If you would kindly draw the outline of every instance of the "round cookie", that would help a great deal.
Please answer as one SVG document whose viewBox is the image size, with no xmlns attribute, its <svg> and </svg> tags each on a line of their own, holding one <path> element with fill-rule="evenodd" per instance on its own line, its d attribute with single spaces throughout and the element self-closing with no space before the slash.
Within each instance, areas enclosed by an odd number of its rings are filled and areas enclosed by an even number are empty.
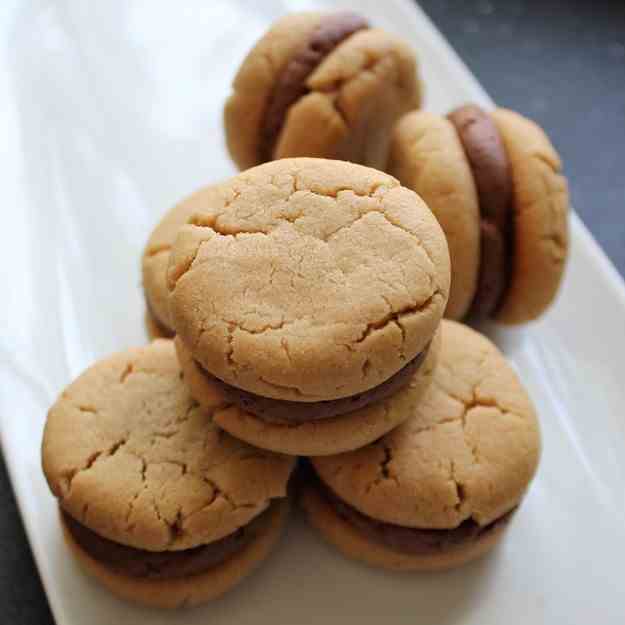
<svg viewBox="0 0 625 625">
<path fill-rule="evenodd" d="M 275 161 L 244 172 L 221 187 L 227 199 L 224 208 L 202 211 L 180 230 L 169 261 L 170 314 L 178 336 L 205 370 L 228 385 L 265 397 L 298 402 L 313 402 L 351 397 L 382 384 L 420 354 L 430 342 L 445 308 L 449 287 L 449 257 L 444 235 L 431 212 L 414 192 L 400 186 L 395 179 L 379 171 L 345 162 L 303 158 Z"/>
<path fill-rule="evenodd" d="M 502 304 L 494 317 L 502 323 L 513 324 L 534 320 L 541 315 L 554 299 L 561 283 L 568 254 L 569 241 L 568 224 L 569 196 L 566 178 L 561 174 L 562 164 L 559 156 L 545 133 L 537 124 L 515 112 L 504 109 L 495 109 L 492 116 L 503 140 L 510 163 L 513 187 L 513 232 L 512 237 L 514 249 L 508 287 Z"/>
<path fill-rule="evenodd" d="M 142 256 L 142 280 L 147 309 L 146 316 L 146 327 L 150 338 L 171 338 L 174 334 L 169 315 L 167 282 L 166 277 L 170 251 L 179 229 L 194 213 L 214 204 L 224 205 L 219 193 L 219 184 L 204 187 L 182 201 L 168 211 L 150 235 Z"/>
<path fill-rule="evenodd" d="M 446 317 L 454 319 L 491 317 L 505 323 L 523 323 L 539 317 L 555 298 L 562 276 L 568 249 L 568 198 L 566 181 L 560 173 L 561 165 L 559 158 L 545 134 L 537 125 L 516 113 L 500 109 L 488 113 L 474 105 L 467 105 L 453 111 L 445 118 L 422 112 L 411 112 L 399 121 L 393 132 L 388 170 L 404 184 L 419 193 L 434 212 L 447 236 L 451 259 L 452 281 Z"/>
<path fill-rule="evenodd" d="M 445 314 L 448 318 L 461 319 L 468 313 L 476 290 L 480 261 L 479 203 L 474 180 L 461 143 L 453 126 L 446 118 L 427 112 L 414 111 L 402 117 L 393 130 L 388 167 L 389 173 L 398 178 L 403 185 L 414 190 L 424 198 L 439 222 L 447 238 L 451 265 L 451 283 L 449 299 Z"/>
<path fill-rule="evenodd" d="M 348 160 L 380 168 L 385 166 L 390 128 L 401 114 L 420 106 L 420 84 L 417 78 L 414 53 L 403 41 L 379 29 L 371 28 L 364 18 L 350 12 L 320 13 L 292 13 L 276 21 L 248 54 L 233 82 L 233 92 L 225 105 L 224 116 L 227 144 L 233 159 L 242 170 L 269 160 L 297 156 L 311 156 Z"/>
<path fill-rule="evenodd" d="M 123 588 L 144 588 L 140 595 L 152 595 L 157 602 L 157 588 L 175 578 L 177 590 L 161 601 L 178 603 L 184 589 L 193 598 L 192 586 L 198 581 L 198 599 L 208 592 L 208 579 L 222 580 L 221 588 L 225 591 L 227 579 L 235 582 L 257 563 L 251 554 L 263 555 L 274 538 L 274 529 L 281 524 L 282 513 L 274 510 L 274 500 L 285 499 L 288 480 L 293 467 L 293 458 L 255 449 L 219 430 L 210 412 L 202 409 L 191 397 L 183 381 L 172 341 L 158 340 L 145 347 L 127 350 L 96 363 L 69 385 L 49 411 L 42 444 L 42 465 L 48 483 L 71 527 L 83 527 L 70 542 L 82 554 L 81 561 L 96 560 L 91 569 L 107 569 L 108 585 Z M 97 544 L 109 540 L 130 562 L 136 553 L 136 565 L 127 571 L 119 570 L 119 562 L 106 562 Z M 192 571 L 184 576 L 167 572 L 165 579 L 154 577 L 154 561 L 176 561 L 176 570 Z M 235 533 L 246 531 L 253 528 L 252 540 L 233 543 Z M 76 541 L 75 537 L 94 534 L 94 539 Z M 240 565 L 233 567 L 232 558 L 239 558 Z"/>
<path fill-rule="evenodd" d="M 513 512 L 520 503 L 536 470 L 540 453 L 539 427 L 531 401 L 511 366 L 488 339 L 467 327 L 451 321 L 444 321 L 441 328 L 442 346 L 434 378 L 409 420 L 374 443 L 349 453 L 311 459 L 318 480 L 308 482 L 302 501 L 310 519 L 330 541 L 349 555 L 377 565 L 399 570 L 430 570 L 459 565 L 485 552 L 496 543 Z"/>
<path fill-rule="evenodd" d="M 409 416 L 431 382 L 440 350 L 440 340 L 438 332 L 429 346 L 424 362 L 414 374 L 409 384 L 387 399 L 336 417 L 310 421 L 291 421 L 263 418 L 247 412 L 237 405 L 223 403 L 223 395 L 213 376 L 207 376 L 178 337 L 175 341 L 180 363 L 190 391 L 203 407 L 212 410 L 215 423 L 234 436 L 260 448 L 296 455 L 328 455 L 356 449 L 377 439 L 400 424 Z"/>
</svg>

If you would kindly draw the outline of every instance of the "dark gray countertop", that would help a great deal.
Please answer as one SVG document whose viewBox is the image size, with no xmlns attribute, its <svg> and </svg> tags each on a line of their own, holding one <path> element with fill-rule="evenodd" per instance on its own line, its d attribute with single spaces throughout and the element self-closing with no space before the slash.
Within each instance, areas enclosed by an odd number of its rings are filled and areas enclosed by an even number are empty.
<svg viewBox="0 0 625 625">
<path fill-rule="evenodd" d="M 513 108 L 533 119 L 543 126 L 562 156 L 569 181 L 573 205 L 623 276 L 625 272 L 625 4 L 622 0 L 473 0 L 426 0 L 420 3 L 498 105 Z"/>
<path fill-rule="evenodd" d="M 516 109 L 539 122 L 548 132 L 563 158 L 570 183 L 574 206 L 620 271 L 625 274 L 625 179 L 623 171 L 625 159 L 625 3 L 621 0 L 548 0 L 425 0 L 421 4 L 498 104 Z M 0 462 L 0 536 L 4 553 L 0 563 L 0 609 L 2 622 L 46 625 L 52 621 L 15 504 L 4 466 Z"/>
</svg>

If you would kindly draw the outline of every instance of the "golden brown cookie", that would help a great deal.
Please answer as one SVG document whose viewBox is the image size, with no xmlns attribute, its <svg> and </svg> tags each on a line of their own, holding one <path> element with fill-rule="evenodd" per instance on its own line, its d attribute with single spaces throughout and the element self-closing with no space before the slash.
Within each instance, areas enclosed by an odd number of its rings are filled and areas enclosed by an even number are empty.
<svg viewBox="0 0 625 625">
<path fill-rule="evenodd" d="M 460 319 L 467 314 L 474 296 L 478 277 L 480 256 L 479 203 L 472 174 L 461 144 L 453 125 L 446 118 L 426 112 L 415 111 L 402 117 L 393 130 L 388 168 L 389 172 L 400 180 L 403 185 L 414 190 L 424 198 L 439 222 L 447 238 L 451 265 L 451 283 L 449 299 L 445 314 L 447 318 Z"/>
<path fill-rule="evenodd" d="M 146 327 L 150 338 L 171 338 L 174 334 L 169 316 L 168 295 L 166 276 L 170 251 L 179 229 L 194 213 L 214 204 L 222 202 L 219 193 L 219 185 L 215 184 L 204 187 L 185 199 L 168 211 L 150 235 L 142 256 L 142 277 L 147 309 L 146 318 Z"/>
<path fill-rule="evenodd" d="M 218 570 L 234 557 L 242 558 L 240 577 L 252 566 L 251 553 L 264 554 L 267 548 L 253 545 L 258 539 L 264 546 L 273 541 L 273 529 L 281 513 L 273 512 L 274 500 L 286 498 L 286 488 L 294 459 L 259 450 L 229 436 L 216 426 L 210 411 L 203 410 L 191 397 L 183 381 L 172 341 L 158 340 L 145 347 L 130 349 L 98 362 L 69 385 L 49 411 L 42 446 L 43 469 L 49 485 L 64 513 L 69 516 L 74 544 L 79 545 L 83 561 L 96 560 L 100 566 L 91 569 L 109 569 L 110 579 L 118 579 L 118 587 L 143 588 L 149 595 L 152 582 L 202 576 L 236 581 L 235 570 L 223 574 Z M 178 603 L 184 588 L 180 588 L 163 602 Z M 117 550 L 120 555 L 113 562 L 106 561 L 106 553 Z M 248 527 L 248 540 L 241 540 Z M 101 543 L 111 543 L 110 548 L 102 548 Z M 274 520 L 259 523 L 261 517 Z M 196 597 L 204 597 L 205 587 Z M 120 568 L 124 559 L 129 567 Z M 155 572 L 164 568 L 164 576 Z M 181 569 L 192 573 L 180 575 Z"/>
<path fill-rule="evenodd" d="M 537 467 L 540 453 L 539 427 L 531 401 L 511 366 L 488 339 L 467 327 L 451 321 L 444 321 L 441 326 L 442 346 L 433 381 L 408 420 L 378 441 L 352 452 L 331 456 L 310 458 L 319 482 L 311 482 L 302 500 L 311 520 L 329 540 L 350 555 L 371 563 L 396 569 L 428 570 L 458 565 L 483 553 L 495 543 L 513 512 L 520 503 Z"/>
<path fill-rule="evenodd" d="M 427 113 L 414 112 L 403 117 L 394 128 L 388 171 L 422 196 L 439 220 L 448 238 L 452 269 L 452 283 L 446 316 L 453 319 L 490 317 L 505 323 L 521 323 L 535 319 L 542 314 L 555 298 L 562 276 L 568 249 L 568 199 L 566 181 L 560 173 L 560 159 L 543 131 L 534 123 L 513 112 L 499 109 L 489 113 L 474 105 L 467 105 L 453 111 L 445 118 Z"/>
<path fill-rule="evenodd" d="M 176 337 L 176 345 L 182 369 L 191 393 L 205 408 L 214 410 L 214 422 L 236 437 L 261 448 L 296 455 L 328 455 L 356 449 L 375 440 L 401 423 L 408 417 L 431 382 L 440 349 L 438 332 L 430 345 L 422 365 L 413 375 L 408 384 L 388 399 L 336 417 L 306 421 L 271 420 L 251 414 L 235 404 L 224 405 L 222 393 L 212 376 L 206 376 L 185 345 Z"/>
<path fill-rule="evenodd" d="M 344 162 L 302 158 L 270 162 L 238 175 L 221 187 L 227 198 L 224 207 L 198 213 L 179 233 L 169 261 L 170 314 L 177 334 L 205 370 L 227 384 L 264 397 L 300 402 L 315 402 L 352 396 L 380 385 L 417 357 L 429 345 L 446 305 L 449 283 L 449 259 L 445 239 L 435 218 L 418 196 L 382 172 Z"/>
<path fill-rule="evenodd" d="M 514 223 L 512 235 L 514 250 L 508 288 L 501 306 L 495 316 L 498 321 L 511 324 L 533 320 L 540 316 L 555 298 L 561 282 L 568 253 L 569 242 L 568 223 L 569 200 L 567 181 L 561 173 L 562 166 L 560 158 L 544 131 L 535 123 L 513 111 L 498 108 L 491 114 L 503 139 L 512 170 Z"/>
<path fill-rule="evenodd" d="M 383 167 L 386 161 L 390 128 L 400 115 L 420 105 L 420 84 L 416 74 L 416 63 L 413 51 L 400 39 L 370 25 L 359 15 L 347 12 L 319 13 L 292 13 L 278 20 L 250 51 L 234 79 L 233 92 L 226 104 L 224 115 L 227 143 L 233 159 L 242 170 L 269 160 L 297 156 L 308 156 L 348 160 L 379 168 Z"/>
</svg>

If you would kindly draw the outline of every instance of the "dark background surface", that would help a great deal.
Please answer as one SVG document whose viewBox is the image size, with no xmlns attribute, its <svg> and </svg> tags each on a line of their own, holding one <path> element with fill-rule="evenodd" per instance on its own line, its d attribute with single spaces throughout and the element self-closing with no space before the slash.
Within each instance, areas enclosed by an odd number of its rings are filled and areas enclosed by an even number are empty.
<svg viewBox="0 0 625 625">
<path fill-rule="evenodd" d="M 573 205 L 623 275 L 625 271 L 625 179 L 623 168 L 625 157 L 625 2 L 621 0 L 556 0 L 424 0 L 421 4 L 498 105 L 514 108 L 534 119 L 546 129 L 563 158 L 571 189 Z M 2 554 L 0 561 L 0 623 L 49 625 L 52 620 L 19 517 L 4 465 L 0 462 L 0 535 Z"/>
<path fill-rule="evenodd" d="M 570 186 L 572 204 L 621 273 L 625 272 L 625 0 L 424 0 L 421 5 L 463 59 L 485 89 L 498 105 L 515 109 L 538 122 L 547 132 L 562 157 Z"/>
</svg>

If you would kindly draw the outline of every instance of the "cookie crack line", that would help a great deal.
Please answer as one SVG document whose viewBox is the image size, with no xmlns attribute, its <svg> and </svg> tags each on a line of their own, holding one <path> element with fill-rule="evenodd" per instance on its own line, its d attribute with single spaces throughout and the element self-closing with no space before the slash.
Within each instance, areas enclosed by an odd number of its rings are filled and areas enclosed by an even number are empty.
<svg viewBox="0 0 625 625">
<path fill-rule="evenodd" d="M 253 229 L 228 229 L 218 224 L 218 219 L 226 214 L 225 211 L 215 215 L 202 215 L 198 214 L 194 215 L 188 220 L 187 224 L 200 228 L 207 228 L 217 235 L 225 237 L 231 237 L 235 239 L 238 237 L 258 235 L 267 236 L 272 232 L 257 228 Z M 290 221 L 287 219 L 281 219 L 278 221 Z M 204 242 L 202 241 L 199 246 Z"/>
<path fill-rule="evenodd" d="M 377 443 L 373 443 L 382 451 L 382 457 L 378 464 L 378 476 L 366 486 L 365 491 L 368 494 L 375 488 L 379 486 L 383 482 L 392 482 L 397 486 L 399 486 L 399 478 L 391 472 L 390 465 L 393 460 L 393 449 L 385 440 L 383 436 Z M 383 404 L 385 415 L 387 419 L 390 412 L 390 408 L 387 404 Z"/>
<path fill-rule="evenodd" d="M 142 463 L 141 472 L 141 486 L 136 492 L 128 504 L 128 509 L 125 520 L 127 529 L 131 534 L 134 529 L 134 524 L 130 524 L 130 518 L 134 510 L 134 506 L 137 500 L 142 493 L 147 489 L 148 483 L 146 478 L 147 464 L 144 459 L 141 459 Z"/>
<path fill-rule="evenodd" d="M 450 462 L 450 479 L 453 483 L 455 488 L 456 494 L 457 502 L 454 507 L 459 514 L 466 501 L 468 503 L 468 498 L 466 490 L 466 486 L 462 480 L 457 476 L 456 469 L 456 465 L 453 459 Z"/>
<path fill-rule="evenodd" d="M 219 500 L 225 501 L 233 512 L 239 509 L 257 509 L 261 511 L 267 508 L 270 500 L 268 499 L 258 503 L 246 502 L 236 502 L 233 497 L 224 490 L 212 479 L 207 475 L 200 475 L 202 480 L 211 487 L 211 496 L 208 501 L 201 506 L 185 515 L 181 507 L 178 510 L 176 516 L 173 522 L 166 519 L 159 515 L 158 519 L 168 526 L 170 533 L 170 539 L 167 546 L 170 547 L 186 534 L 185 524 L 193 517 L 204 512 L 215 504 Z"/>
<path fill-rule="evenodd" d="M 106 449 L 93 452 L 88 456 L 83 466 L 79 468 L 75 468 L 65 472 L 61 476 L 61 484 L 60 488 L 61 500 L 65 500 L 71 495 L 72 485 L 75 478 L 79 475 L 92 470 L 97 463 L 105 459 L 114 456 L 129 440 L 125 436 L 116 441 Z"/>
<path fill-rule="evenodd" d="M 392 323 L 396 324 L 400 329 L 403 339 L 405 339 L 405 331 L 399 322 L 405 317 L 416 314 L 420 314 L 433 305 L 435 297 L 441 296 L 440 289 L 436 289 L 423 303 L 416 305 L 412 305 L 391 313 L 389 313 L 378 321 L 367 324 L 360 337 L 354 341 L 354 344 L 362 343 L 372 334 L 377 331 L 382 330 Z"/>
<path fill-rule="evenodd" d="M 383 444 L 384 457 L 380 465 L 380 472 L 382 476 L 385 480 L 391 480 L 398 484 L 398 480 L 397 477 L 391 474 L 389 466 L 393 459 L 393 454 L 392 449 L 388 444 Z"/>
</svg>

